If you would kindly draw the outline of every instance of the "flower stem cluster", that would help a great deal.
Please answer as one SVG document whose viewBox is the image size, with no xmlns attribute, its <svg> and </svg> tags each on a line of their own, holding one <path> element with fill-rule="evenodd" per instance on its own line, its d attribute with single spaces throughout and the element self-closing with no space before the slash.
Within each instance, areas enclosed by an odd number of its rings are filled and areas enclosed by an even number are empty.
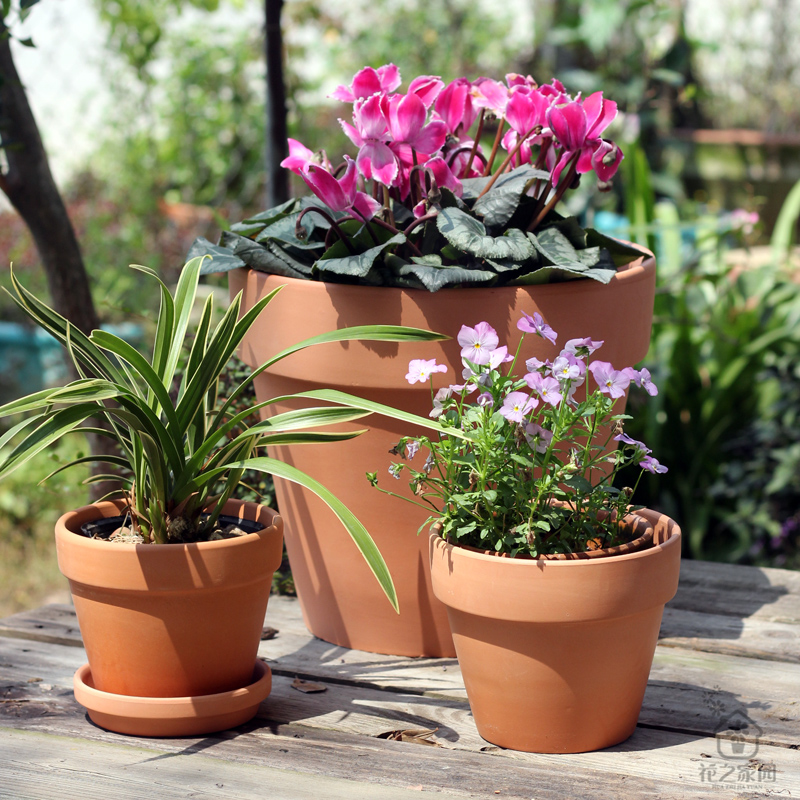
<svg viewBox="0 0 800 800">
<path fill-rule="evenodd" d="M 631 509 L 631 499 L 643 471 L 666 473 L 646 445 L 626 435 L 623 425 L 628 416 L 616 412 L 616 402 L 633 382 L 652 395 L 658 394 L 647 369 L 615 369 L 610 363 L 591 358 L 604 344 L 589 338 L 569 340 L 552 361 L 532 358 L 522 362 L 526 335 L 531 334 L 556 343 L 555 332 L 538 313 L 521 317 L 517 326 L 524 333 L 513 356 L 500 342 L 496 332 L 487 322 L 462 327 L 458 335 L 463 365 L 462 383 L 434 389 L 432 376 L 447 369 L 434 361 L 412 362 L 407 380 L 430 380 L 434 416 L 446 430 L 437 437 L 404 437 L 393 451 L 403 459 L 391 465 L 388 473 L 397 480 L 407 470 L 415 503 L 431 510 L 430 520 L 441 520 L 445 537 L 460 544 L 512 554 L 538 555 L 577 552 L 617 545 L 624 541 L 621 520 Z M 634 487 L 616 488 L 613 482 L 623 468 L 633 465 L 639 468 Z M 369 479 L 377 486 L 375 473 Z"/>
</svg>

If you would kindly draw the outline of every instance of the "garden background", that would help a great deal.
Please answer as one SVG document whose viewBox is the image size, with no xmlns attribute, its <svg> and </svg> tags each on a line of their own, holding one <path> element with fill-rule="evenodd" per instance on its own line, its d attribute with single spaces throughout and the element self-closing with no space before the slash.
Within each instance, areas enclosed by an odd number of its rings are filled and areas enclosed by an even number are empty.
<svg viewBox="0 0 800 800">
<path fill-rule="evenodd" d="M 399 4 L 381 0 L 265 0 L 40 0 L 19 17 L 19 5 L 3 0 L 0 7 L 13 36 L 11 49 L 80 245 L 99 318 L 145 347 L 149 341 L 158 299 L 127 264 L 150 265 L 172 284 L 196 235 L 216 240 L 221 228 L 265 207 L 267 199 L 264 33 L 265 6 L 281 7 L 289 134 L 312 148 L 324 147 L 333 155 L 351 151 L 335 120 L 342 110 L 325 96 L 362 66 L 395 62 L 406 80 L 418 74 L 500 78 L 510 72 L 529 73 L 544 83 L 556 75 L 572 93 L 601 90 L 623 110 L 611 135 L 627 154 L 612 193 L 598 195 L 585 186 L 568 209 L 600 229 L 648 245 L 657 252 L 659 279 L 652 347 L 647 363 L 661 392 L 646 404 L 632 394 L 633 422 L 627 432 L 646 440 L 670 472 L 645 485 L 637 499 L 676 518 L 687 534 L 685 556 L 800 568 L 800 259 L 794 247 L 800 213 L 800 50 L 800 0 L 508 0 L 425 0 Z M 40 487 L 38 481 L 88 445 L 80 436 L 70 444 L 28 465 L 0 484 L 0 616 L 63 593 L 52 541 L 53 522 L 64 510 L 84 504 L 89 494 L 79 470 L 67 471 Z M 6 295 L 0 298 L 0 338 L 10 339 L 12 347 L 0 350 L 0 401 L 67 377 L 57 350 L 6 325 L 24 322 Z M 0 194 L 0 285 L 8 285 L 10 262 L 33 291 L 47 292 L 44 270 L 25 224 Z M 223 280 L 207 289 L 227 295 Z M 8 164 L 0 147 L 0 175 Z"/>
</svg>

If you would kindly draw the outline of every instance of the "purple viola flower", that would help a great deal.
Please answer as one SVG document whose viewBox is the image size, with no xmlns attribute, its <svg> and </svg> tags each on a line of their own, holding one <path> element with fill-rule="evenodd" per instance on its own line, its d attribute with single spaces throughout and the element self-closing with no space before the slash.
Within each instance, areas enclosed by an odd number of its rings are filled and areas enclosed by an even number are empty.
<svg viewBox="0 0 800 800">
<path fill-rule="evenodd" d="M 523 316 L 517 323 L 518 329 L 524 332 L 528 332 L 535 333 L 540 336 L 555 344 L 557 337 L 556 333 L 545 321 L 539 312 L 535 312 L 532 316 L 523 311 Z"/>
<path fill-rule="evenodd" d="M 503 405 L 499 410 L 499 413 L 510 422 L 522 423 L 526 415 L 538 405 L 538 400 L 523 392 L 518 391 L 509 393 L 504 400 Z"/>
<path fill-rule="evenodd" d="M 427 416 L 432 417 L 435 419 L 442 416 L 447 401 L 453 396 L 453 386 L 445 386 L 444 388 L 439 390 L 434 396 L 433 401 L 433 410 Z"/>
<path fill-rule="evenodd" d="M 564 347 L 565 351 L 577 356 L 586 356 L 590 355 L 598 349 L 604 344 L 604 340 L 595 341 L 588 337 L 584 338 L 578 338 L 569 340 Z"/>
<path fill-rule="evenodd" d="M 493 405 L 493 398 L 490 392 L 483 392 L 477 397 L 476 402 L 479 406 L 484 407 Z"/>
<path fill-rule="evenodd" d="M 489 368 L 493 370 L 498 368 L 501 364 L 513 361 L 513 356 L 509 354 L 506 346 L 501 346 L 491 352 L 488 363 Z"/>
<path fill-rule="evenodd" d="M 525 430 L 525 437 L 530 447 L 540 453 L 545 453 L 547 450 L 553 437 L 553 432 L 546 429 L 535 423 L 526 423 Z"/>
<path fill-rule="evenodd" d="M 398 480 L 400 479 L 400 474 L 402 469 L 401 465 L 397 464 L 392 464 L 388 469 L 389 474 L 394 478 Z"/>
<path fill-rule="evenodd" d="M 630 380 L 643 389 L 651 396 L 656 396 L 658 393 L 658 389 L 651 379 L 651 374 L 647 368 L 643 368 L 639 371 L 629 367 L 623 370 L 630 378 Z"/>
<path fill-rule="evenodd" d="M 585 370 L 585 366 L 584 362 L 565 350 L 553 361 L 551 369 L 552 375 L 561 382 L 574 381 L 582 380 Z"/>
<path fill-rule="evenodd" d="M 635 447 L 645 455 L 651 453 L 651 451 L 643 442 L 634 439 L 624 432 L 612 438 L 616 441 L 631 446 Z"/>
<path fill-rule="evenodd" d="M 489 364 L 491 352 L 497 348 L 499 341 L 497 333 L 486 321 L 478 323 L 474 328 L 463 325 L 457 337 L 458 343 L 462 346 L 461 357 L 477 365 Z"/>
<path fill-rule="evenodd" d="M 615 399 L 623 397 L 630 383 L 630 376 L 623 371 L 616 371 L 609 362 L 595 361 L 589 365 L 589 369 L 598 385 L 601 393 L 606 394 Z"/>
<path fill-rule="evenodd" d="M 650 455 L 647 455 L 638 463 L 641 468 L 654 474 L 662 474 L 668 472 L 668 468 L 666 466 L 662 465 L 654 458 Z"/>
<path fill-rule="evenodd" d="M 406 456 L 409 460 L 414 458 L 420 448 L 420 442 L 415 440 L 411 440 L 406 443 Z"/>
<path fill-rule="evenodd" d="M 529 387 L 540 396 L 543 402 L 555 407 L 562 401 L 563 396 L 559 382 L 554 378 L 550 376 L 546 376 L 538 372 L 525 374 L 524 378 Z"/>
<path fill-rule="evenodd" d="M 537 358 L 533 357 L 526 360 L 526 367 L 529 372 L 541 371 L 542 372 L 549 371 L 552 365 L 552 362 L 548 360 L 542 361 Z"/>
<path fill-rule="evenodd" d="M 416 359 L 409 362 L 409 371 L 405 376 L 407 381 L 411 384 L 418 382 L 427 382 L 433 373 L 444 372 L 448 371 L 446 365 L 437 365 L 435 359 L 428 360 Z"/>
</svg>

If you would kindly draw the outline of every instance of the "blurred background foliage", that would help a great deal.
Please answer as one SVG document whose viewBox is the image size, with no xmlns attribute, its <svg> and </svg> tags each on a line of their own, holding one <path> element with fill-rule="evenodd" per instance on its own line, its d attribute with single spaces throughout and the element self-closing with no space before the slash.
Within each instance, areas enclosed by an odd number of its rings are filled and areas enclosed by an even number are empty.
<svg viewBox="0 0 800 800">
<path fill-rule="evenodd" d="M 800 66 L 800 0 L 508 0 L 409 0 L 401 5 L 383 0 L 287 0 L 282 8 L 290 135 L 335 157 L 352 150 L 336 121 L 342 109 L 325 96 L 362 66 L 394 61 L 407 81 L 417 74 L 472 77 L 520 72 L 548 82 L 555 75 L 573 92 L 603 90 L 623 111 L 612 135 L 627 153 L 614 192 L 601 196 L 585 186 L 568 210 L 607 230 L 650 246 L 658 254 L 659 280 L 652 348 L 647 363 L 662 390 L 652 402 L 633 395 L 631 433 L 646 440 L 670 473 L 644 485 L 639 500 L 672 514 L 684 528 L 689 556 L 800 568 L 800 305 L 795 244 L 800 194 L 790 189 L 800 178 L 797 89 Z M 100 123 L 73 133 L 88 138 L 87 154 L 61 183 L 104 323 L 137 321 L 147 333 L 157 299 L 125 265 L 136 262 L 153 266 L 171 283 L 196 235 L 215 240 L 221 227 L 262 209 L 265 188 L 263 161 L 265 132 L 263 6 L 244 0 L 85 0 L 105 38 L 102 72 L 106 101 Z M 36 479 L 51 471 L 49 461 L 0 486 L 0 563 L 11 573 L 24 561 L 44 564 L 36 579 L 46 589 L 54 572 L 49 544 L 54 515 L 84 502 L 87 489 L 67 473 L 48 489 L 36 488 Z M 30 287 L 43 292 L 46 285 L 25 227 L 13 212 L 0 210 L 0 263 L 14 262 Z M 0 595 L 0 612 L 33 602 L 26 589 Z M 1 321 L 19 321 L 14 306 L 0 296 Z M 30 17 L 34 42 L 38 9 L 55 0 L 43 0 Z"/>
</svg>

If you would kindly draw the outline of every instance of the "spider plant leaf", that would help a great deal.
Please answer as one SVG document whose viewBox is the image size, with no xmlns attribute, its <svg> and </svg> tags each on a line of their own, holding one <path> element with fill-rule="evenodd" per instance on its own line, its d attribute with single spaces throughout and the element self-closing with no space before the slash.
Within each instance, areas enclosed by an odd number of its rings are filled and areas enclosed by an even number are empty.
<svg viewBox="0 0 800 800">
<path fill-rule="evenodd" d="M 315 494 L 327 504 L 343 524 L 366 561 L 395 610 L 399 611 L 398 602 L 395 588 L 387 566 L 374 541 L 364 526 L 350 510 L 329 490 L 317 481 L 291 465 L 269 457 L 257 457 L 238 462 L 230 463 L 202 475 L 200 479 L 206 482 L 227 470 L 236 468 L 257 471 L 297 483 Z"/>
</svg>

